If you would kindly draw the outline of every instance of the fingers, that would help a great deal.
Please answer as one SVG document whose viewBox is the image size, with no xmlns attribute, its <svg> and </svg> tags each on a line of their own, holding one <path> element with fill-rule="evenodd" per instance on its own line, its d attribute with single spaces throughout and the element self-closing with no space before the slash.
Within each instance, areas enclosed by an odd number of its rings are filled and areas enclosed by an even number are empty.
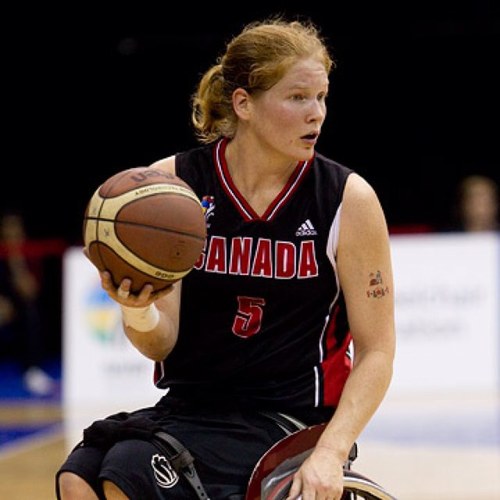
<svg viewBox="0 0 500 500">
<path fill-rule="evenodd" d="M 292 485 L 286 498 L 286 500 L 334 500 L 342 498 L 342 491 L 337 496 L 331 492 L 328 494 L 324 491 L 321 493 L 319 489 L 309 486 L 297 475 L 294 478 Z"/>
<path fill-rule="evenodd" d="M 130 305 L 130 301 L 128 300 L 131 295 L 130 291 L 131 283 L 130 279 L 123 279 L 120 285 L 117 289 L 113 286 L 109 289 L 107 291 L 111 298 L 118 301 L 121 305 Z M 136 296 L 132 298 L 137 299 Z"/>
<path fill-rule="evenodd" d="M 126 304 L 130 296 L 131 280 L 126 278 L 127 279 L 122 280 L 119 287 L 116 287 L 114 283 L 110 273 L 108 271 L 100 272 L 101 282 L 103 288 L 113 300 L 117 301 L 120 303 Z"/>
<path fill-rule="evenodd" d="M 123 305 L 130 306 L 139 307 L 148 305 L 157 299 L 157 295 L 154 291 L 154 287 L 150 284 L 147 284 L 137 293 L 131 291 L 132 283 L 131 279 L 125 278 L 123 279 L 117 288 L 109 271 L 102 271 L 100 274 L 102 287 L 112 299 Z"/>
<path fill-rule="evenodd" d="M 157 297 L 153 287 L 151 284 L 145 284 L 143 288 L 141 290 L 138 295 L 138 298 L 143 301 L 147 301 L 156 300 Z"/>
<path fill-rule="evenodd" d="M 117 291 L 117 295 L 118 297 L 123 299 L 127 299 L 130 293 L 129 291 L 122 288 L 122 286 L 120 286 Z"/>
<path fill-rule="evenodd" d="M 292 485 L 290 489 L 286 500 L 297 500 L 299 499 L 302 488 L 302 482 L 299 477 L 295 476 L 293 480 Z"/>
</svg>

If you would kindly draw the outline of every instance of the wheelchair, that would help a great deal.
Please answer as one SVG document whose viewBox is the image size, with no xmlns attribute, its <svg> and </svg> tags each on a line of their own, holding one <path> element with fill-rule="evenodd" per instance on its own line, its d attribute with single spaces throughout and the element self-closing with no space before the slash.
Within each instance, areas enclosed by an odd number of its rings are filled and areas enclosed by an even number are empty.
<svg viewBox="0 0 500 500">
<path fill-rule="evenodd" d="M 293 474 L 312 451 L 326 424 L 320 424 L 297 431 L 280 440 L 265 453 L 256 465 L 248 484 L 245 500 L 284 500 L 291 486 Z M 344 493 L 341 500 L 398 500 L 380 485 L 367 477 L 353 470 L 351 466 L 357 455 L 357 445 L 355 444 L 351 450 L 348 460 L 344 466 Z"/>
</svg>

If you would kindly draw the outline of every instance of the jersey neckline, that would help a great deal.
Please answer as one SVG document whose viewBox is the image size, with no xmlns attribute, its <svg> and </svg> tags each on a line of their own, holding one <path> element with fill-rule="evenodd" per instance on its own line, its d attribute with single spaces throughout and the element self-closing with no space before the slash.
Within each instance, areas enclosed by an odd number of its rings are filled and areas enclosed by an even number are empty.
<svg viewBox="0 0 500 500">
<path fill-rule="evenodd" d="M 309 170 L 312 164 L 312 160 L 300 161 L 297 165 L 283 188 L 261 216 L 258 215 L 235 185 L 231 177 L 225 156 L 225 151 L 229 141 L 228 138 L 222 138 L 214 145 L 214 159 L 216 170 L 220 183 L 227 195 L 243 218 L 246 222 L 255 221 L 271 221 L 276 215 L 286 204 L 298 187 Z"/>
</svg>

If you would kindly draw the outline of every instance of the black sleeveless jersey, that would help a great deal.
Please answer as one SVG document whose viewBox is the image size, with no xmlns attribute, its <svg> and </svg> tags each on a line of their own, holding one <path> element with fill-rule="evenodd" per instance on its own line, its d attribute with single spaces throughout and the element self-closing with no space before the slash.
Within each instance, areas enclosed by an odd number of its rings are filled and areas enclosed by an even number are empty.
<svg viewBox="0 0 500 500">
<path fill-rule="evenodd" d="M 208 236 L 204 250 L 193 270 L 182 281 L 180 329 L 176 346 L 164 362 L 155 364 L 155 384 L 161 388 L 169 388 L 169 395 L 256 408 L 284 411 L 327 407 L 332 410 L 337 404 L 346 379 L 351 369 L 350 335 L 343 295 L 338 283 L 335 260 L 341 202 L 346 181 L 351 170 L 317 153 L 312 160 L 298 164 L 287 184 L 262 216 L 258 216 L 246 202 L 232 181 L 225 160 L 226 139 L 215 144 L 199 147 L 176 155 L 176 173 L 192 187 L 204 205 Z"/>
</svg>

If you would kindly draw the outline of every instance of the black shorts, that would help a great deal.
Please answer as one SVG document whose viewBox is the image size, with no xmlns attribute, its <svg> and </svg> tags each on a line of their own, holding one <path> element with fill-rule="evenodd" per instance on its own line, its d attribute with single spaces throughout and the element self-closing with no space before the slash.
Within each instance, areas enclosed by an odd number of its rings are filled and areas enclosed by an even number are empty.
<svg viewBox="0 0 500 500">
<path fill-rule="evenodd" d="M 173 409 L 161 404 L 154 407 L 140 410 L 127 414 L 134 417 L 145 417 L 153 421 L 165 432 L 173 436 L 185 446 L 194 458 L 194 464 L 202 484 L 211 500 L 225 499 L 240 500 L 244 498 L 248 482 L 254 467 L 262 455 L 276 442 L 287 435 L 287 431 L 269 417 L 257 412 L 207 408 L 201 409 L 177 408 Z M 164 455 L 164 451 L 151 440 L 142 437 L 118 440 L 109 447 L 77 446 L 70 454 L 57 473 L 67 471 L 75 473 L 89 483 L 99 498 L 103 498 L 102 480 L 108 480 L 114 483 L 132 500 L 157 499 L 192 499 L 197 498 L 190 484 L 182 474 L 177 475 Z"/>
</svg>

